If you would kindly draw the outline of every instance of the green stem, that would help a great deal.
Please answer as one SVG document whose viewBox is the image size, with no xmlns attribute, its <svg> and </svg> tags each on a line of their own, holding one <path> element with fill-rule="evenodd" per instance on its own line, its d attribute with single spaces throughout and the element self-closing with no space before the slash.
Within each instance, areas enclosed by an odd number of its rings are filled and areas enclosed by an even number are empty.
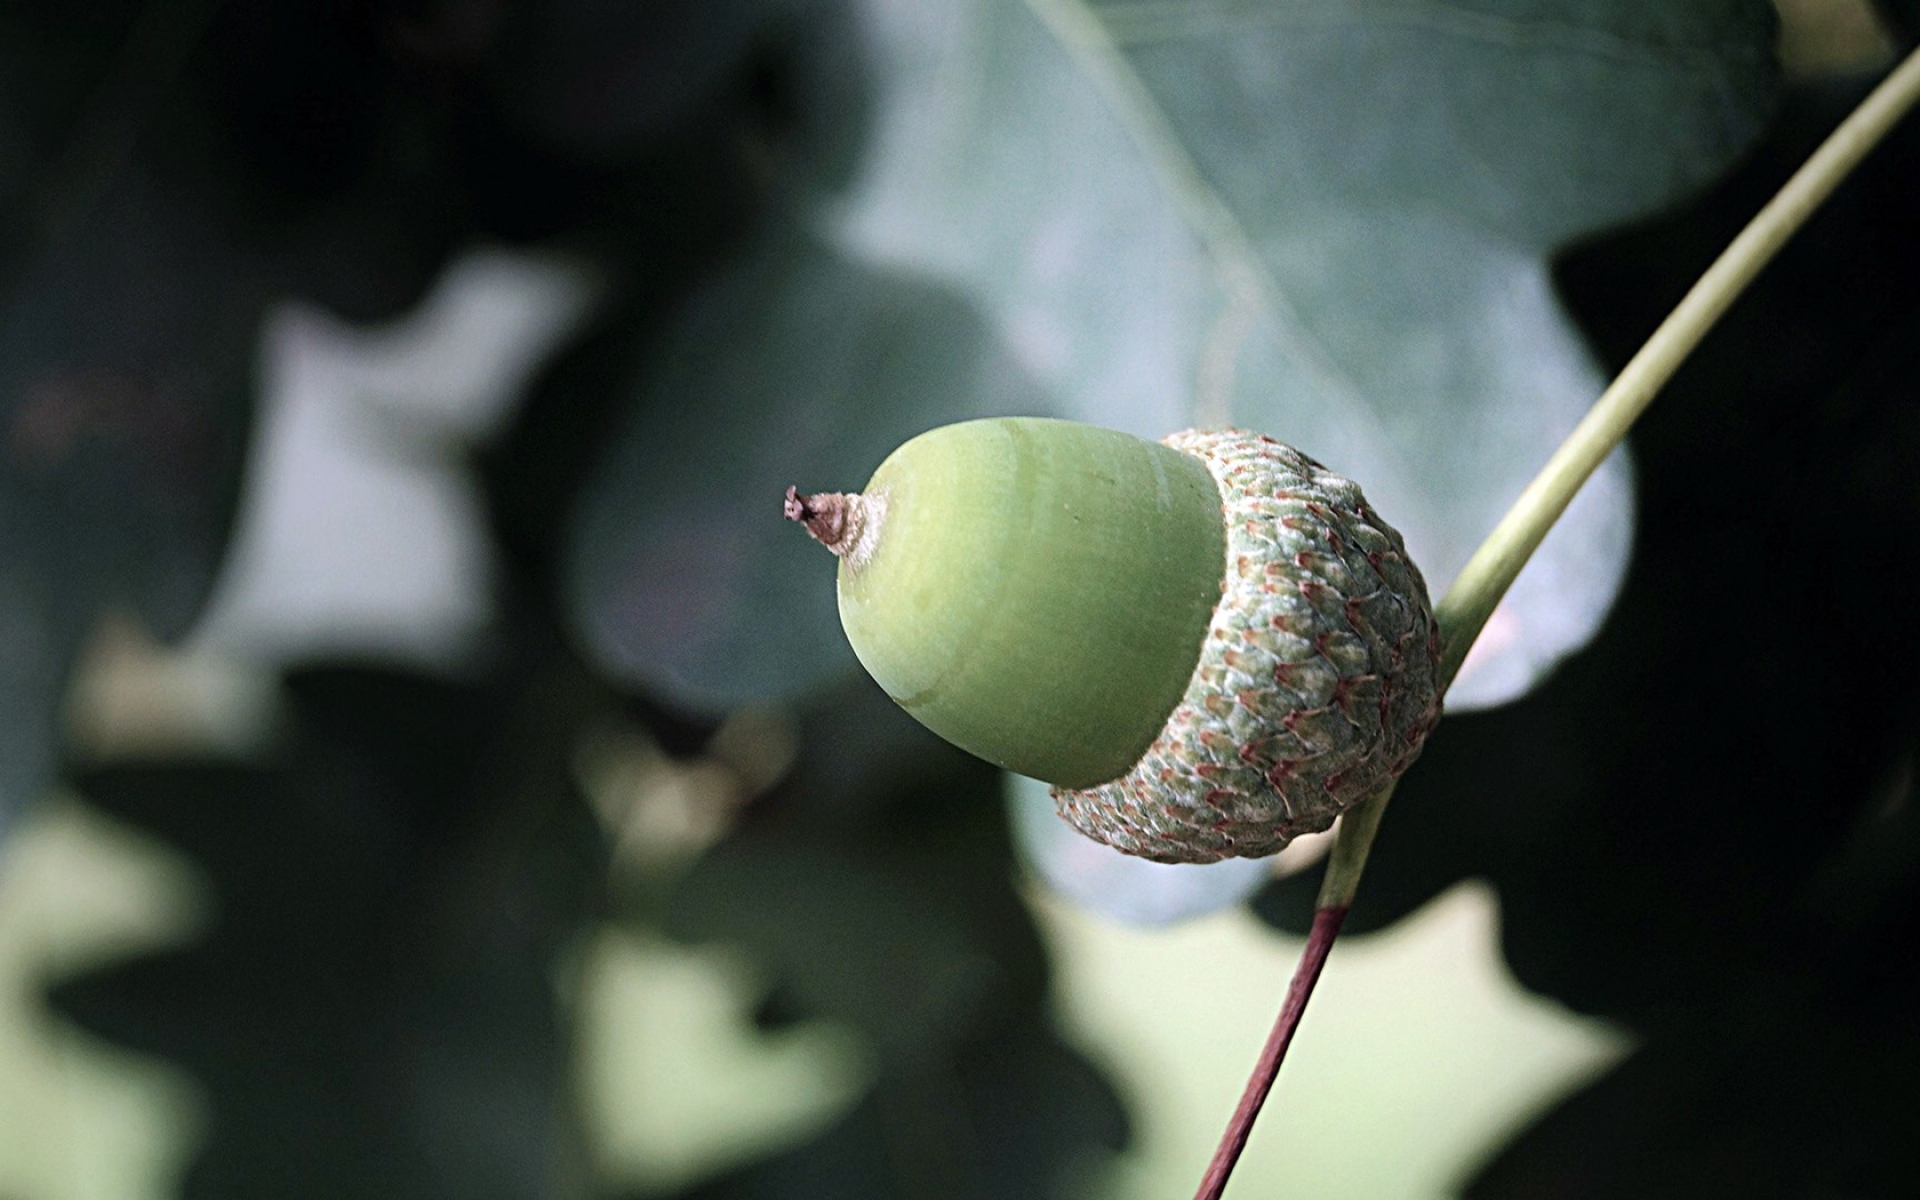
<svg viewBox="0 0 1920 1200">
<path fill-rule="evenodd" d="M 1840 125 L 1727 247 L 1610 385 L 1477 550 L 1435 609 L 1445 643 L 1440 673 L 1442 691 L 1451 684 L 1472 645 L 1507 590 L 1591 473 L 1619 445 L 1629 428 L 1727 310 L 1807 219 L 1920 97 L 1920 49 L 1909 54 Z M 1345 813 L 1317 900 L 1320 908 L 1347 908 L 1355 895 L 1377 827 L 1393 790 L 1389 788 Z"/>
<path fill-rule="evenodd" d="M 1380 823 L 1397 783 L 1390 780 L 1383 790 L 1343 812 L 1316 901 L 1317 910 L 1344 909 L 1350 906 L 1355 895 Z"/>
</svg>

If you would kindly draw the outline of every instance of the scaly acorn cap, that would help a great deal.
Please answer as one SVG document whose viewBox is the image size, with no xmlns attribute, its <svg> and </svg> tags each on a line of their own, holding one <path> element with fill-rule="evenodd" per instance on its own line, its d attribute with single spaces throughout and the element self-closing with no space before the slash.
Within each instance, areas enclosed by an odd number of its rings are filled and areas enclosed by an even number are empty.
<svg viewBox="0 0 1920 1200">
<path fill-rule="evenodd" d="M 1247 431 L 1182 431 L 1160 444 L 1071 422 L 1012 417 L 933 429 L 894 451 L 859 495 L 788 493 L 786 513 L 841 557 L 837 592 L 843 625 L 859 659 L 885 691 L 937 734 L 998 765 L 1050 783 L 1061 814 L 1084 833 L 1126 852 L 1169 863 L 1273 854 L 1298 834 L 1317 831 L 1411 765 L 1438 716 L 1439 638 L 1424 583 L 1396 532 L 1377 517 L 1355 485 L 1280 442 Z"/>
</svg>

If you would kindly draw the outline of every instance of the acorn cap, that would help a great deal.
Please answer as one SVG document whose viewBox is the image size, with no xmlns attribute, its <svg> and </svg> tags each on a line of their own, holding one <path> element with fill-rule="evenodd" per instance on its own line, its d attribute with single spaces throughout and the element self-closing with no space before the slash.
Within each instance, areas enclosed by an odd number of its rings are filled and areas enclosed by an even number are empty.
<svg viewBox="0 0 1920 1200">
<path fill-rule="evenodd" d="M 1146 754 L 1121 778 L 1093 788 L 1054 788 L 1061 815 L 1091 837 L 1128 852 L 1162 862 L 1195 862 L 1272 854 L 1300 834 L 1325 830 L 1340 813 L 1410 767 L 1439 716 L 1438 667 L 1442 645 L 1423 578 L 1406 553 L 1401 537 L 1372 510 L 1356 485 L 1271 437 L 1227 429 L 1175 433 L 1164 442 L 1205 462 L 1224 500 L 1227 546 L 1225 585 L 1187 690 Z"/>
</svg>

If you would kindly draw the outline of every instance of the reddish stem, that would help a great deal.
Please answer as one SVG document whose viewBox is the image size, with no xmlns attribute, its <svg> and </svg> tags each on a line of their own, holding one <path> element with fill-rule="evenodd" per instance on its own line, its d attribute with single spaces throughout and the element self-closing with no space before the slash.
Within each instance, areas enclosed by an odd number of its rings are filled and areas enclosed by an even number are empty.
<svg viewBox="0 0 1920 1200">
<path fill-rule="evenodd" d="M 1301 959 L 1290 984 L 1282 1008 L 1235 1111 L 1204 1176 L 1194 1200 L 1219 1200 L 1251 1133 L 1251 1129 L 1275 1081 L 1279 1069 L 1348 910 L 1343 906 L 1316 910 Z"/>
</svg>

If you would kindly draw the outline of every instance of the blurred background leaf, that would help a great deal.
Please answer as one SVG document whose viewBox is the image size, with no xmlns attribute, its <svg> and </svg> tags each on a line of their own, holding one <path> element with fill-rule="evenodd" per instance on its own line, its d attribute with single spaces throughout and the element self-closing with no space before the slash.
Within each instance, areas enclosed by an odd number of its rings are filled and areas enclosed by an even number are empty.
<svg viewBox="0 0 1920 1200">
<path fill-rule="evenodd" d="M 20 675 L 0 678 L 9 728 L 40 732 L 7 758 L 0 813 L 45 784 L 47 711 L 86 631 L 109 608 L 131 606 L 161 633 L 182 633 L 208 594 L 239 493 L 259 321 L 280 289 L 304 289 L 352 316 L 389 315 L 413 303 L 463 224 L 430 142 L 413 137 L 424 118 L 402 88 L 400 67 L 374 53 L 375 30 L 323 5 L 173 3 L 11 6 L 0 20 L 0 203 L 9 233 L 0 246 L 0 544 L 8 598 L 8 659 L 22 659 Z"/>
<path fill-rule="evenodd" d="M 787 200 L 856 255 L 953 286 L 985 319 L 943 314 L 925 328 L 879 327 L 864 305 L 908 319 L 885 274 L 848 270 L 832 293 L 750 267 L 717 275 L 649 360 L 616 452 L 593 485 L 573 576 L 577 625 L 604 665 L 694 707 L 719 708 L 768 694 L 795 694 L 852 665 L 835 636 L 824 582 L 796 588 L 806 547 L 778 543 L 746 496 L 776 493 L 804 469 L 808 489 L 853 488 L 904 435 L 990 412 L 1055 412 L 1156 437 L 1186 424 L 1232 420 L 1280 435 L 1363 480 L 1441 588 L 1598 391 L 1601 381 L 1551 299 L 1544 255 L 1582 232 L 1661 207 L 1716 174 L 1758 131 L 1772 104 L 1771 15 L 1764 5 L 1715 1 L 1663 7 L 1536 5 L 1514 12 L 1329 3 L 1290 7 L 1220 4 L 1181 9 L 989 0 L 905 5 L 876 1 L 857 9 L 876 87 L 874 136 L 849 185 Z M 1593 632 L 1623 570 L 1631 520 L 1624 468 L 1614 464 L 1590 487 L 1518 590 L 1457 705 L 1510 699 Z M 778 221 L 745 251 L 776 263 L 791 226 Z"/>
<path fill-rule="evenodd" d="M 1045 412 L 1045 401 L 964 302 L 935 286 L 849 261 L 792 225 L 769 222 L 669 325 L 627 388 L 630 414 L 589 488 L 570 542 L 569 601 L 582 640 L 615 678 L 698 710 L 722 711 L 748 703 L 784 699 L 857 671 L 832 598 L 830 559 L 776 516 L 787 485 L 822 491 L 860 477 L 902 441 L 932 426 L 970 417 Z"/>
<path fill-rule="evenodd" d="M 1399 527 L 1433 587 L 1441 589 L 1598 391 L 1602 381 L 1552 300 L 1545 256 L 1579 234 L 1665 206 L 1715 175 L 1756 135 L 1773 104 L 1772 17 L 1767 5 L 1721 0 L 1662 5 L 1562 3 L 1398 5 L 1367 2 L 1150 4 L 949 0 L 939 4 L 874 2 L 868 9 L 882 99 L 872 155 L 835 212 L 839 236 L 865 254 L 950 278 L 984 306 L 1005 342 L 1070 416 L 1155 437 L 1188 424 L 1236 422 L 1282 437 L 1356 479 Z M 1616 460 L 1585 491 L 1509 598 L 1500 628 L 1449 698 L 1457 708 L 1515 697 L 1593 632 L 1617 588 L 1631 535 L 1626 469 Z"/>
<path fill-rule="evenodd" d="M 278 762 L 263 767 L 201 762 L 111 766 L 81 777 L 78 787 L 111 815 L 157 833 L 191 854 L 213 883 L 215 915 L 209 938 L 182 951 L 116 965 L 60 985 L 54 1003 L 90 1031 L 187 1065 L 212 1095 L 210 1138 L 183 1185 L 187 1197 L 244 1195 L 517 1196 L 540 1194 L 578 1168 L 562 1159 L 568 1113 L 556 1103 L 569 1053 L 550 976 L 552 959 L 586 914 L 601 868 L 597 829 L 571 789 L 563 744 L 542 723 L 572 716 L 565 678 L 506 677 L 482 686 L 449 685 L 383 671 L 330 668 L 299 672 L 286 680 L 295 728 Z"/>
<path fill-rule="evenodd" d="M 1109 1084 L 1048 1025 L 1046 952 L 1009 874 L 1006 831 L 996 803 L 1000 772 L 935 739 L 863 679 L 809 714 L 800 726 L 800 756 L 784 781 L 747 810 L 738 828 L 676 881 L 664 901 L 665 926 L 678 937 L 739 947 L 769 975 L 764 1022 L 825 1019 L 857 1032 L 874 1057 L 874 1080 L 867 1098 L 819 1141 L 744 1169 L 692 1194 L 703 1197 L 872 1196 L 1045 1197 L 1083 1177 L 1126 1143 L 1127 1118 Z M 882 770 L 849 778 L 839 760 L 850 744 L 888 747 Z"/>
<path fill-rule="evenodd" d="M 1362 931 L 1395 920 L 1459 877 L 1488 876 L 1502 892 L 1505 954 L 1520 981 L 1579 1010 L 1620 1020 L 1648 1041 L 1622 1073 L 1558 1110 L 1492 1165 L 1473 1195 L 1679 1195 L 1723 1186 L 1742 1195 L 1896 1194 L 1920 1167 L 1899 1129 L 1919 1099 L 1897 1067 L 1914 1046 L 1916 882 L 1910 787 L 1920 715 L 1920 633 L 1891 615 L 1919 602 L 1920 507 L 1898 465 L 1919 455 L 1919 246 L 1909 214 L 1920 175 L 1920 131 L 1906 126 L 1834 200 L 1704 346 L 1632 436 L 1643 471 L 1641 546 L 1619 607 L 1596 643 L 1529 699 L 1499 712 L 1450 719 L 1402 790 L 1353 921 Z M 1705 198 L 1665 219 L 1585 245 L 1561 262 L 1562 288 L 1604 355 L 1621 361 L 1724 241 L 1856 101 L 1861 84 L 1801 88 L 1759 154 Z M 1302 928 L 1311 899 L 1305 880 L 1278 885 L 1256 907 L 1288 928 Z"/>
</svg>

